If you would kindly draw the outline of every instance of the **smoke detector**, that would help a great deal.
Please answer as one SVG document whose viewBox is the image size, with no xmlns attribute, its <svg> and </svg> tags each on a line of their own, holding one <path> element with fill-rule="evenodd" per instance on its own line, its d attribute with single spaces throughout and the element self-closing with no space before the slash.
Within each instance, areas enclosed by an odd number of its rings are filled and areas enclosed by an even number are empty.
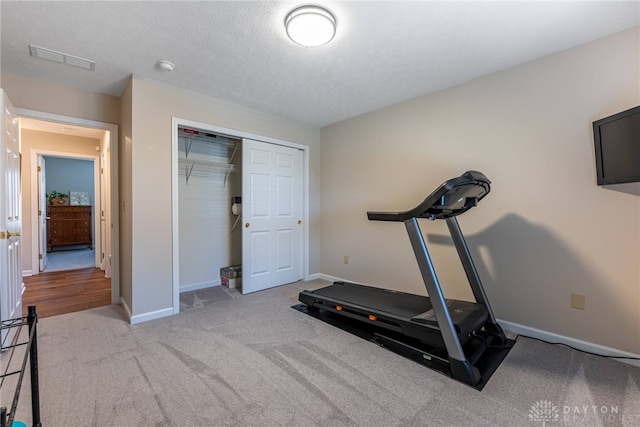
<svg viewBox="0 0 640 427">
<path fill-rule="evenodd" d="M 158 62 L 158 66 L 160 70 L 168 72 L 172 71 L 175 69 L 175 65 L 171 62 L 167 60 L 159 60 Z"/>
</svg>

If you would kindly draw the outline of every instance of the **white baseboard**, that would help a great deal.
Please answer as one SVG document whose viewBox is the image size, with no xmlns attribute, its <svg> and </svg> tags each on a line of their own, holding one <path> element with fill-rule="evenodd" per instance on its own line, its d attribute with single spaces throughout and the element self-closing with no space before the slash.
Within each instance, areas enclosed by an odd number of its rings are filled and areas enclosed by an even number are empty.
<svg viewBox="0 0 640 427">
<path fill-rule="evenodd" d="M 321 273 L 318 273 L 317 275 L 318 277 L 316 278 L 332 282 L 339 281 L 341 280 L 336 277 L 332 276 Z"/>
<path fill-rule="evenodd" d="M 342 281 L 357 284 L 363 284 L 358 282 L 345 279 L 333 276 L 320 273 L 319 273 L 317 278 L 325 280 L 331 282 Z"/>
<path fill-rule="evenodd" d="M 130 308 L 124 300 L 125 299 L 120 298 L 120 302 L 126 314 L 130 324 L 132 325 L 155 319 L 173 315 L 173 308 L 169 308 L 133 316 Z"/>
<path fill-rule="evenodd" d="M 624 359 L 624 357 L 640 359 L 640 355 L 625 351 L 565 336 L 499 319 L 497 319 L 499 323 L 505 331 L 528 337 L 539 339 L 551 343 L 563 344 L 583 351 L 613 358 L 621 362 L 640 367 L 640 360 Z"/>
<path fill-rule="evenodd" d="M 631 358 L 640 359 L 640 355 L 625 351 L 569 337 L 503 320 L 497 319 L 504 331 L 528 337 L 539 339 L 551 343 L 555 343 L 564 344 L 583 351 L 605 356 L 611 357 L 621 362 L 640 367 L 640 360 L 624 359 L 625 358 Z M 332 282 L 339 281 L 349 281 L 344 279 L 320 273 L 319 278 Z M 358 282 L 350 281 L 349 282 L 358 284 Z"/>
<path fill-rule="evenodd" d="M 180 293 L 198 290 L 202 289 L 221 285 L 221 284 L 220 280 L 216 280 L 214 281 L 210 281 L 192 284 L 180 287 L 179 290 Z"/>
<path fill-rule="evenodd" d="M 26 277 L 34 275 L 33 274 L 33 270 L 24 270 L 22 273 L 22 277 Z"/>
<path fill-rule="evenodd" d="M 319 273 L 316 273 L 308 275 L 307 276 L 304 280 L 306 281 L 310 281 L 318 279 L 321 279 L 321 275 Z"/>
<path fill-rule="evenodd" d="M 164 317 L 171 316 L 175 313 L 172 307 L 163 309 L 138 315 L 131 316 L 130 323 L 132 325 L 152 320 L 157 319 Z"/>
<path fill-rule="evenodd" d="M 125 311 L 125 312 L 127 316 L 127 320 L 131 323 L 132 314 L 130 309 L 124 299 L 120 298 L 120 303 Z"/>
</svg>

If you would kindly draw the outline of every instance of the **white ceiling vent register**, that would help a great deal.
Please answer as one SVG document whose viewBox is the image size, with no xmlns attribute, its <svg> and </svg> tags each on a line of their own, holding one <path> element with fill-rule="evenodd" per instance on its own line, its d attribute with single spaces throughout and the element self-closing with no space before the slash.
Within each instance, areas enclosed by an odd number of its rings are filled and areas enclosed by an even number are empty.
<svg viewBox="0 0 640 427">
<path fill-rule="evenodd" d="M 29 46 L 30 54 L 33 57 L 47 60 L 91 71 L 95 71 L 95 61 L 90 60 L 48 49 L 30 44 Z"/>
</svg>

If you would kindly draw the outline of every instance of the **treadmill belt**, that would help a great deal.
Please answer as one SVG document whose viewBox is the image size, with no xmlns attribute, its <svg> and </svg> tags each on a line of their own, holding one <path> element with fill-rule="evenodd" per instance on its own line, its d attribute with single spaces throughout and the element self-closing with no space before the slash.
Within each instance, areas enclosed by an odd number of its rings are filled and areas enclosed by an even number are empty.
<svg viewBox="0 0 640 427">
<path fill-rule="evenodd" d="M 314 290 L 313 293 L 337 300 L 342 301 L 343 303 L 361 307 L 370 308 L 376 311 L 390 313 L 410 319 L 432 309 L 432 305 L 428 297 L 394 291 L 349 283 L 343 282 L 337 282 L 332 285 L 321 289 Z"/>
</svg>

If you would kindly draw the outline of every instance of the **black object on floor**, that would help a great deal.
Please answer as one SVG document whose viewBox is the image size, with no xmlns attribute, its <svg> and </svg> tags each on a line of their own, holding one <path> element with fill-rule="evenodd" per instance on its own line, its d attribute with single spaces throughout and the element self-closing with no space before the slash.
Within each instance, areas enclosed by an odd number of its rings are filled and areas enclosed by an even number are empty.
<svg viewBox="0 0 640 427">
<path fill-rule="evenodd" d="M 438 187 L 417 206 L 412 209 L 401 212 L 367 212 L 368 220 L 404 223 L 421 273 L 428 297 L 401 292 L 391 289 L 385 289 L 344 282 L 336 282 L 332 285 L 311 291 L 305 290 L 299 293 L 299 301 L 307 306 L 307 312 L 321 316 L 328 313 L 344 322 L 361 322 L 356 328 L 375 328 L 372 332 L 375 342 L 446 373 L 452 377 L 471 386 L 476 386 L 486 383 L 492 367 L 497 367 L 506 354 L 500 352 L 496 355 L 495 349 L 508 349 L 510 344 L 494 315 L 456 218 L 476 206 L 490 192 L 490 180 L 479 171 L 468 171 L 460 176 L 446 181 Z M 418 223 L 421 218 L 436 220 L 445 220 L 474 296 L 475 302 L 471 302 L 445 299 L 423 236 Z M 495 366 L 493 360 L 499 360 Z"/>
<path fill-rule="evenodd" d="M 386 331 L 382 332 L 372 324 L 368 324 L 352 319 L 334 315 L 330 312 L 323 310 L 309 310 L 307 304 L 295 304 L 292 308 L 324 322 L 332 326 L 376 344 L 391 351 L 441 373 L 451 378 L 455 379 L 451 374 L 446 351 L 426 345 L 417 340 L 409 339 L 401 334 Z M 475 362 L 474 366 L 480 371 L 481 379 L 477 384 L 473 385 L 461 382 L 477 390 L 481 391 L 507 355 L 514 344 L 514 340 L 507 339 L 504 345 L 486 348 Z M 469 346 L 466 351 L 473 352 L 473 346 Z"/>
</svg>

